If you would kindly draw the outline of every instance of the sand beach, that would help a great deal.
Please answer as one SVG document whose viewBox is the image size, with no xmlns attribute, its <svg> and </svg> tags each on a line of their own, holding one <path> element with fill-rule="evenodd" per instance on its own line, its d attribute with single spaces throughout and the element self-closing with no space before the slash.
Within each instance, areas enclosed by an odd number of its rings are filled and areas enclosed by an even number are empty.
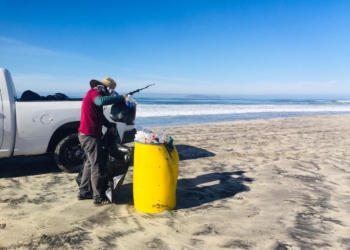
<svg viewBox="0 0 350 250">
<path fill-rule="evenodd" d="M 229 123 L 163 127 L 174 139 L 180 158 L 180 166 L 177 189 L 177 205 L 175 209 L 157 214 L 143 214 L 134 210 L 132 192 L 133 167 L 130 168 L 119 195 L 117 204 L 95 207 L 90 200 L 80 201 L 76 199 L 78 188 L 74 180 L 77 174 L 62 173 L 48 156 L 22 157 L 11 159 L 0 159 L 0 249 L 188 249 L 350 249 L 350 115 L 317 116 L 229 122 Z"/>
</svg>

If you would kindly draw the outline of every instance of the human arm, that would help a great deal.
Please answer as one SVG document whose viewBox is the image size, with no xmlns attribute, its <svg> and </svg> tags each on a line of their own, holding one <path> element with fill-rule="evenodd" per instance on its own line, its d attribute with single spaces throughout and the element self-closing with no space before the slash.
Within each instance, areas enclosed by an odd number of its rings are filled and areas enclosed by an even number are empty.
<svg viewBox="0 0 350 250">
<path fill-rule="evenodd" d="M 117 102 L 125 102 L 125 97 L 124 95 L 112 96 L 103 96 L 99 95 L 95 97 L 94 101 L 95 105 L 99 106 L 103 106 L 113 104 Z"/>
</svg>

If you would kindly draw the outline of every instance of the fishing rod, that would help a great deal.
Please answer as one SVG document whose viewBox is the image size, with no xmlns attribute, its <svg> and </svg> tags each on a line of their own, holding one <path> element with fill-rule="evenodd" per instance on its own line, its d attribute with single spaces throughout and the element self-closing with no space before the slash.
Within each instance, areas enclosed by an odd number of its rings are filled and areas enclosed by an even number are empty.
<svg viewBox="0 0 350 250">
<path fill-rule="evenodd" d="M 151 84 L 143 88 L 135 90 L 136 91 L 132 91 L 125 95 L 132 95 L 140 91 L 149 87 L 153 85 L 155 85 L 155 83 Z"/>
</svg>

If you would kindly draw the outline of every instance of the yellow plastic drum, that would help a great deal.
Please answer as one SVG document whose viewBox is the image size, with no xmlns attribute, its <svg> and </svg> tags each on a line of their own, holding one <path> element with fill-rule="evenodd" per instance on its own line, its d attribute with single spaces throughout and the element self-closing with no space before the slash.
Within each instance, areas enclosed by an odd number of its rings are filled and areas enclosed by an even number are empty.
<svg viewBox="0 0 350 250">
<path fill-rule="evenodd" d="M 135 141 L 134 156 L 133 194 L 135 209 L 140 212 L 147 213 L 158 213 L 167 210 L 173 209 L 176 205 L 176 190 L 179 166 L 179 157 L 175 145 L 173 150 L 169 153 L 164 144 L 146 144 Z"/>
</svg>

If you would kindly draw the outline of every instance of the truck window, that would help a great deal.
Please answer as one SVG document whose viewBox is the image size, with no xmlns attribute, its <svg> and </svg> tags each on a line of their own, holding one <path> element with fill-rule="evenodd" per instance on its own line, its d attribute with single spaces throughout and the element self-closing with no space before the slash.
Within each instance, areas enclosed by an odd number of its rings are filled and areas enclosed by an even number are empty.
<svg viewBox="0 0 350 250">
<path fill-rule="evenodd" d="M 10 82 L 12 90 L 13 90 L 13 94 L 16 101 L 17 99 L 17 93 L 13 82 L 12 77 L 9 77 Z M 10 76 L 12 75 L 10 74 L 12 73 L 8 72 Z"/>
</svg>

